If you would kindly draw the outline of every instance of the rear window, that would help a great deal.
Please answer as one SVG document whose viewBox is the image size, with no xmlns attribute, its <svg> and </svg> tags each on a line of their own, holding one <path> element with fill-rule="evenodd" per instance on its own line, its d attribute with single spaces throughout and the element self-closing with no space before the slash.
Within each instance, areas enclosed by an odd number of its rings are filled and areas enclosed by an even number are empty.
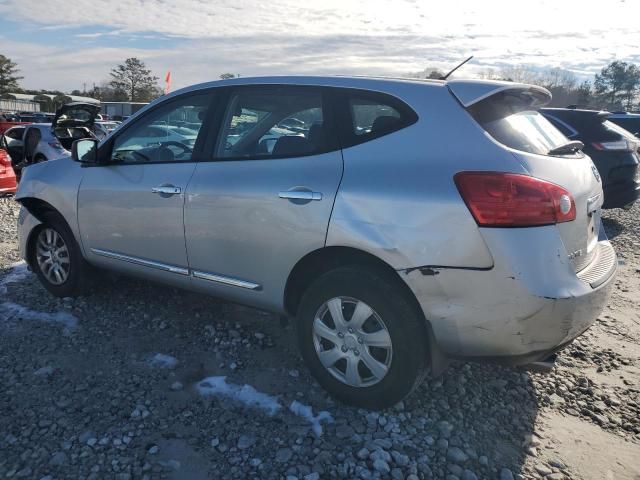
<svg viewBox="0 0 640 480">
<path fill-rule="evenodd" d="M 530 106 L 528 97 L 519 95 L 518 93 L 502 92 L 471 106 L 468 110 L 473 117 L 482 127 L 488 133 L 498 142 L 513 149 L 530 153 L 546 155 L 550 151 L 569 142 L 568 138 L 548 121 L 544 116 Z"/>
<path fill-rule="evenodd" d="M 612 132 L 614 132 L 626 138 L 632 138 L 633 133 L 628 130 L 624 127 L 622 127 L 608 120 L 607 120 L 603 122 L 603 126 L 607 129 Z"/>
<path fill-rule="evenodd" d="M 615 117 L 610 119 L 610 121 L 620 126 L 630 132 L 637 135 L 640 134 L 640 118 L 635 117 L 631 118 L 619 118 Z"/>
</svg>

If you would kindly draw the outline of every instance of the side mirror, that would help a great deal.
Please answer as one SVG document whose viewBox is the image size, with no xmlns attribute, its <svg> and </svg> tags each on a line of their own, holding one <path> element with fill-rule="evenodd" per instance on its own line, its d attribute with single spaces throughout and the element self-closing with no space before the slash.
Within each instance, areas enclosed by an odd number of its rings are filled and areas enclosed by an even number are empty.
<svg viewBox="0 0 640 480">
<path fill-rule="evenodd" d="M 80 139 L 73 142 L 72 149 L 72 157 L 74 161 L 89 164 L 96 164 L 98 161 L 97 151 L 98 143 L 97 139 L 88 138 L 84 139 Z"/>
</svg>

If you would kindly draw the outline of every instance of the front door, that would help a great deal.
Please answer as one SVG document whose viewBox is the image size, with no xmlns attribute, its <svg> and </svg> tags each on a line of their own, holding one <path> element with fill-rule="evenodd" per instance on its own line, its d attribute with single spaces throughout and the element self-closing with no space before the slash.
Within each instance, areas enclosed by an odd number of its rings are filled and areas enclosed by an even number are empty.
<svg viewBox="0 0 640 480">
<path fill-rule="evenodd" d="M 185 225 L 187 249 L 195 288 L 248 304 L 275 310 L 281 308 L 286 280 L 297 261 L 310 252 L 323 247 L 334 200 L 342 174 L 342 158 L 324 91 L 319 88 L 291 86 L 255 86 L 236 88 L 229 93 L 226 110 L 219 115 L 220 133 L 212 161 L 199 163 L 187 190 L 185 209 Z"/>
<path fill-rule="evenodd" d="M 110 148 L 107 163 L 86 168 L 80 187 L 78 199 L 78 218 L 83 248 L 88 259 L 93 263 L 133 274 L 141 275 L 182 286 L 189 284 L 189 272 L 184 237 L 184 220 L 183 213 L 185 193 L 204 140 L 203 120 L 211 102 L 211 94 L 184 95 L 172 101 L 160 104 L 120 131 L 100 148 Z M 147 135 L 151 128 L 158 134 L 152 138 Z"/>
</svg>

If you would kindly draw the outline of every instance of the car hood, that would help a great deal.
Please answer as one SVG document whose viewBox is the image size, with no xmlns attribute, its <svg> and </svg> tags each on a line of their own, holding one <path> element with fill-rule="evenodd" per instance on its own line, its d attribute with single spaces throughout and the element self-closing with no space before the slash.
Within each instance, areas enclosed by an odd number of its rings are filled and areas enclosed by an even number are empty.
<svg viewBox="0 0 640 480">
<path fill-rule="evenodd" d="M 91 128 L 93 125 L 100 110 L 100 106 L 95 104 L 85 103 L 73 102 L 63 105 L 58 109 L 52 122 L 52 128 L 55 129 L 59 127 L 84 127 Z"/>
</svg>

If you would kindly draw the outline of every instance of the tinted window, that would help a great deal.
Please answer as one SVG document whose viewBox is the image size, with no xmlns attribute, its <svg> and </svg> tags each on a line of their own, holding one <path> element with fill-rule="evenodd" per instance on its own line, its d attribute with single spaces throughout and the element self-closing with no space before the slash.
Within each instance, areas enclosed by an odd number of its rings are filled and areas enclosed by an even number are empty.
<svg viewBox="0 0 640 480">
<path fill-rule="evenodd" d="M 517 93 L 506 92 L 494 95 L 471 106 L 468 110 L 477 122 L 498 142 L 508 147 L 525 152 L 540 154 L 546 154 L 553 149 L 565 144 L 570 141 L 542 115 L 537 110 L 531 109 L 530 104 L 533 99 L 528 96 Z"/>
<path fill-rule="evenodd" d="M 563 122 L 550 116 L 546 115 L 545 114 L 545 118 L 551 122 L 554 127 L 555 127 L 566 136 L 569 137 L 575 134 L 576 132 L 572 130 Z"/>
<path fill-rule="evenodd" d="M 401 122 L 401 114 L 393 107 L 380 101 L 372 99 L 359 98 L 355 97 L 350 99 L 349 104 L 351 113 L 353 133 L 357 135 L 363 135 L 369 133 L 379 133 L 396 129 Z"/>
<path fill-rule="evenodd" d="M 635 117 L 631 118 L 609 118 L 610 121 L 619 125 L 623 128 L 631 132 L 632 133 L 636 134 L 640 133 L 640 118 Z"/>
<path fill-rule="evenodd" d="M 311 88 L 283 88 L 242 90 L 231 95 L 226 113 L 224 117 L 221 138 L 217 150 L 217 158 L 258 158 L 303 156 L 331 150 L 331 142 L 326 130 L 325 117 L 321 91 Z"/>
<path fill-rule="evenodd" d="M 342 119 L 340 124 L 341 132 L 341 140 L 344 148 L 359 144 L 399 130 L 415 123 L 418 119 L 417 114 L 405 103 L 391 95 L 363 90 L 351 89 L 335 89 L 336 99 L 339 106 L 339 114 Z"/>
<path fill-rule="evenodd" d="M 11 129 L 6 132 L 5 133 L 6 136 L 12 139 L 22 139 L 23 133 L 24 135 L 24 128 L 13 128 L 15 129 Z"/>
<path fill-rule="evenodd" d="M 212 94 L 200 94 L 190 96 L 173 101 L 146 114 L 115 138 L 112 154 L 112 160 L 116 162 L 134 163 L 157 162 L 191 161 L 198 135 L 211 101 Z M 189 126 L 187 131 L 181 130 L 185 124 Z"/>
</svg>

